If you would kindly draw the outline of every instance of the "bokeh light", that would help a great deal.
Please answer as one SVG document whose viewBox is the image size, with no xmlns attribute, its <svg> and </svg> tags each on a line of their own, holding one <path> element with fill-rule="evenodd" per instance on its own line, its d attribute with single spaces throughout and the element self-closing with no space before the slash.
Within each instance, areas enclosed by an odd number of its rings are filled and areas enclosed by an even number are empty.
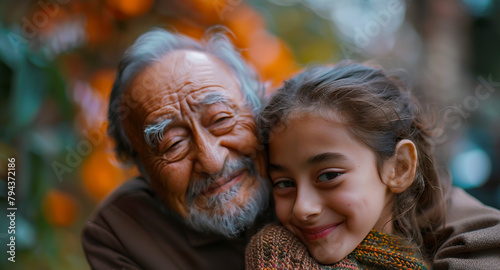
<svg viewBox="0 0 500 270">
<path fill-rule="evenodd" d="M 485 151 L 477 147 L 473 147 L 453 157 L 451 164 L 451 169 L 453 182 L 458 186 L 465 188 L 470 188 L 482 186 L 489 178 L 491 174 L 491 160 Z"/>
</svg>

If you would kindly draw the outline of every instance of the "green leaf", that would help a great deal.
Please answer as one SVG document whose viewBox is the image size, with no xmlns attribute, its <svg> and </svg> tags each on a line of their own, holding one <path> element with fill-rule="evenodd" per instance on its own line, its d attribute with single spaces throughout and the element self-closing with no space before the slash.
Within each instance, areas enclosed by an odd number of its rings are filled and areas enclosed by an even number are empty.
<svg viewBox="0 0 500 270">
<path fill-rule="evenodd" d="M 26 51 L 28 41 L 23 37 L 17 33 L 12 31 L 8 31 L 0 28 L 0 60 L 10 67 L 12 69 L 16 69 L 24 55 Z"/>
<path fill-rule="evenodd" d="M 26 58 L 20 65 L 18 70 L 15 71 L 13 85 L 13 90 L 11 94 L 10 111 L 11 111 L 12 123 L 16 128 L 25 126 L 30 124 L 38 111 L 44 99 L 47 86 L 47 81 L 44 70 L 37 67 Z"/>
</svg>

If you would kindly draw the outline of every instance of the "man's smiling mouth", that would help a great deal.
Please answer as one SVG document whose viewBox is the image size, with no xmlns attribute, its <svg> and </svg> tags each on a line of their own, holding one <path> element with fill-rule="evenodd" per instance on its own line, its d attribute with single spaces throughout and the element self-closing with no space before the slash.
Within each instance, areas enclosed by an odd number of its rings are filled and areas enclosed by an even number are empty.
<svg viewBox="0 0 500 270">
<path fill-rule="evenodd" d="M 239 170 L 227 177 L 220 178 L 200 193 L 200 195 L 209 196 L 215 193 L 220 193 L 228 189 L 233 185 L 240 181 L 247 173 L 247 171 L 245 170 Z"/>
</svg>

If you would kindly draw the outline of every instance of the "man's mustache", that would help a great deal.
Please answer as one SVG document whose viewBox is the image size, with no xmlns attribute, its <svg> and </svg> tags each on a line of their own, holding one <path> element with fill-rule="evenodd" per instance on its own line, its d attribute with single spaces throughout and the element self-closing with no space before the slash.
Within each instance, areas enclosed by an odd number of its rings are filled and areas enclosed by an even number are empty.
<svg viewBox="0 0 500 270">
<path fill-rule="evenodd" d="M 186 196 L 186 200 L 188 204 L 192 204 L 194 200 L 198 196 L 213 185 L 218 179 L 229 177 L 236 172 L 240 170 L 248 170 L 250 175 L 256 175 L 257 173 L 254 162 L 250 157 L 244 157 L 246 158 L 241 158 L 235 161 L 230 162 L 226 161 L 221 171 L 215 174 L 210 175 L 205 173 L 206 177 L 191 180 L 188 186 L 188 190 Z"/>
</svg>

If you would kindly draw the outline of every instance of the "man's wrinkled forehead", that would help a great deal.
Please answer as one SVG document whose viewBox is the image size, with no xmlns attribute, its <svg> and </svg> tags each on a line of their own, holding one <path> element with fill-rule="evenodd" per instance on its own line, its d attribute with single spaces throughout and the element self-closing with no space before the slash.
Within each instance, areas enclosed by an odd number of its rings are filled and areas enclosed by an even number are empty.
<svg viewBox="0 0 500 270">
<path fill-rule="evenodd" d="M 196 51 L 174 51 L 163 57 L 158 64 L 153 66 L 151 72 L 157 74 L 161 77 L 165 76 L 170 83 L 171 89 L 175 90 L 190 83 L 196 83 L 199 77 L 190 78 L 190 74 L 197 71 L 204 73 L 199 75 L 210 76 L 208 75 L 216 76 L 218 69 L 223 68 L 219 65 L 215 65 L 217 60 L 205 53 Z M 187 80 L 189 77 L 189 82 Z"/>
<path fill-rule="evenodd" d="M 161 103 L 164 105 L 175 103 L 188 97 L 198 99 L 200 95 L 205 95 L 205 92 L 221 90 L 225 92 L 232 90 L 231 95 L 241 96 L 238 83 L 234 75 L 224 62 L 213 56 L 203 52 L 182 50 L 172 52 L 162 57 L 159 61 L 148 67 L 136 78 L 134 85 L 134 92 L 140 92 L 140 96 L 136 94 L 137 101 L 162 93 L 162 98 Z"/>
</svg>

